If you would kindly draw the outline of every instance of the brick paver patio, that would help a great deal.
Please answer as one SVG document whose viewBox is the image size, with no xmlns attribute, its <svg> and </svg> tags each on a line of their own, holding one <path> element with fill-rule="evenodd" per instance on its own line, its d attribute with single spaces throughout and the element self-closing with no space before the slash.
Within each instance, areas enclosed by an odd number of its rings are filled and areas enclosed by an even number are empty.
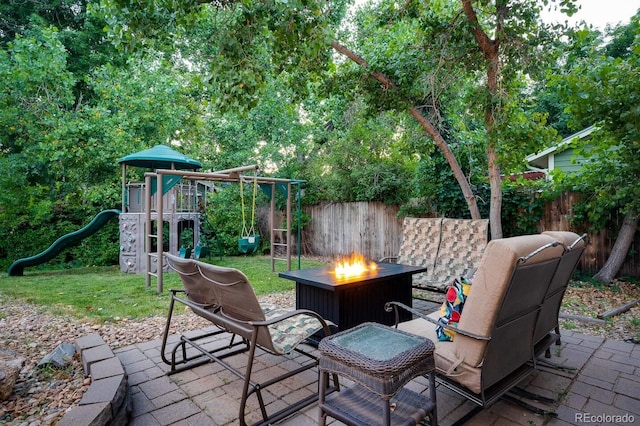
<svg viewBox="0 0 640 426">
<path fill-rule="evenodd" d="M 523 425 L 640 424 L 640 345 L 564 331 L 561 346 L 552 346 L 552 357 L 546 361 L 564 368 L 558 369 L 543 365 L 522 383 L 522 387 L 541 395 L 558 399 L 556 404 L 531 403 L 558 414 L 555 418 L 534 414 L 508 401 L 500 401 L 477 415 L 466 424 L 473 425 Z M 242 390 L 242 381 L 219 365 L 210 363 L 171 375 L 166 374 L 169 368 L 160 358 L 161 341 L 156 340 L 114 350 L 126 370 L 133 409 L 130 425 L 238 425 L 239 400 Z M 267 390 L 265 399 L 272 410 L 282 408 L 292 399 L 315 392 L 317 388 L 317 371 L 313 370 L 299 377 L 294 377 Z M 443 425 L 450 425 L 471 409 L 474 405 L 440 385 L 437 389 L 439 423 Z M 275 371 L 296 365 L 295 357 L 290 360 L 264 353 L 257 357 L 255 371 L 260 375 L 275 375 Z M 279 424 L 292 426 L 317 424 L 318 407 L 314 404 Z M 260 420 L 255 399 L 247 407 L 246 419 L 250 423 Z M 420 377 L 409 383 L 411 390 L 426 392 L 427 379 Z M 248 358 L 243 354 L 227 359 L 235 366 L 242 367 Z M 340 385 L 350 385 L 344 379 Z M 334 420 L 329 424 L 341 424 Z"/>
</svg>

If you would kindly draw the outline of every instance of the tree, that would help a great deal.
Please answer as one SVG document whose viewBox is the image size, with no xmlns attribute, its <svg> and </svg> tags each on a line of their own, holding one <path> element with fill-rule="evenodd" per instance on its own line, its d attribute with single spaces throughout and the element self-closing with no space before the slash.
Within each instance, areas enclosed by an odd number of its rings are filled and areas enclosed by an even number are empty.
<svg viewBox="0 0 640 426">
<path fill-rule="evenodd" d="M 620 48 L 625 43 L 616 38 L 609 47 L 594 46 L 591 55 L 578 63 L 570 73 L 556 79 L 554 85 L 568 106 L 567 111 L 572 118 L 570 124 L 574 128 L 582 128 L 595 123 L 599 130 L 593 135 L 588 151 L 584 153 L 593 159 L 585 165 L 582 173 L 573 179 L 567 178 L 574 188 L 586 195 L 583 207 L 587 218 L 595 229 L 603 228 L 612 208 L 618 208 L 625 216 L 611 253 L 602 269 L 596 274 L 594 278 L 610 283 L 621 268 L 638 228 L 640 205 L 640 186 L 636 185 L 640 172 L 640 81 L 640 14 L 636 14 L 624 31 L 615 31 L 628 41 L 630 31 L 636 35 L 628 49 Z M 618 58 L 606 55 L 617 50 Z"/>
<path fill-rule="evenodd" d="M 125 49 L 137 49 L 141 43 L 131 34 L 142 35 L 144 41 L 166 52 L 167 56 L 188 62 L 191 69 L 199 73 L 211 109 L 206 119 L 213 137 L 199 149 L 205 162 L 215 168 L 256 162 L 267 172 L 284 173 L 307 180 L 311 188 L 318 188 L 320 182 L 333 199 L 344 199 L 397 201 L 407 193 L 404 183 L 410 168 L 385 146 L 381 146 L 380 134 L 393 135 L 394 126 L 382 129 L 374 123 L 375 118 L 365 116 L 362 126 L 357 123 L 343 133 L 325 131 L 324 126 L 332 120 L 318 115 L 323 109 L 315 99 L 333 67 L 329 43 L 330 37 L 341 21 L 346 2 L 262 2 L 214 2 L 207 4 L 181 4 L 177 11 L 158 7 L 157 2 L 142 2 L 141 7 L 127 8 L 124 1 L 102 2 L 100 9 L 91 10 L 109 23 L 114 42 Z M 331 177 L 323 173 L 311 178 L 301 165 L 315 169 L 319 161 L 329 159 L 335 161 Z M 344 152 L 355 152 L 355 157 L 362 157 L 361 161 L 349 161 Z M 368 146 L 367 155 L 363 154 L 362 146 Z M 318 119 L 311 122 L 308 115 Z M 339 118 L 332 121 L 338 126 Z"/>
<path fill-rule="evenodd" d="M 463 0 L 459 2 L 437 1 L 424 8 L 417 2 L 379 2 L 360 13 L 356 19 L 357 33 L 355 39 L 363 53 L 361 57 L 334 41 L 333 47 L 361 65 L 366 65 L 372 77 L 381 82 L 385 93 L 396 94 L 396 98 L 407 101 L 411 115 L 418 120 L 447 159 L 468 203 L 473 218 L 478 215 L 475 198 L 447 140 L 471 141 L 477 138 L 464 135 L 477 135 L 478 122 L 484 126 L 485 163 L 488 169 L 487 175 L 491 188 L 490 220 L 493 239 L 502 237 L 501 218 L 502 189 L 501 184 L 501 165 L 509 170 L 522 161 L 527 152 L 533 150 L 549 137 L 556 138 L 553 129 L 545 129 L 544 117 L 537 115 L 529 116 L 518 105 L 518 97 L 526 88 L 527 74 L 536 71 L 545 60 L 545 46 L 551 43 L 560 28 L 544 25 L 539 21 L 540 5 L 532 2 Z M 448 129 L 441 124 L 448 118 L 454 127 Z M 572 11 L 573 2 L 562 2 Z M 392 103 L 385 108 L 398 107 Z"/>
<path fill-rule="evenodd" d="M 299 0 L 280 1 L 270 0 L 179 2 L 160 2 L 149 0 L 131 2 L 127 0 L 106 0 L 89 8 L 91 13 L 105 20 L 111 40 L 118 46 L 132 52 L 146 45 L 188 61 L 196 70 L 200 71 L 209 88 L 211 100 L 219 112 L 236 111 L 246 112 L 258 102 L 271 77 L 286 73 L 290 75 L 289 83 L 298 96 L 306 94 L 308 82 L 317 79 L 319 72 L 324 70 L 331 58 L 327 40 L 340 23 L 346 7 L 346 0 L 328 2 Z"/>
<path fill-rule="evenodd" d="M 465 176 L 461 169 L 455 156 L 441 134 L 431 122 L 416 106 L 410 105 L 408 108 L 410 113 L 420 124 L 432 138 L 447 160 L 457 180 L 464 195 L 472 218 L 479 219 L 480 215 L 473 192 Z M 332 45 L 335 50 L 346 56 L 358 65 L 368 69 L 369 67 L 365 60 L 337 42 L 333 42 Z M 373 72 L 371 74 L 374 78 L 384 85 L 387 90 L 396 87 L 396 84 L 386 76 L 379 72 Z M 400 95 L 399 99 L 406 102 L 408 101 Z"/>
<path fill-rule="evenodd" d="M 402 3 L 382 1 L 359 15 L 353 38 L 364 53 L 359 63 L 363 65 L 366 57 L 374 78 L 383 83 L 384 91 L 396 87 L 399 98 L 409 101 L 409 112 L 425 129 L 445 155 L 467 200 L 472 217 L 478 216 L 475 198 L 447 140 L 451 133 L 443 137 L 440 118 L 458 116 L 457 128 L 452 129 L 457 141 L 476 141 L 477 137 L 463 137 L 467 134 L 478 135 L 477 126 L 481 122 L 484 129 L 485 160 L 492 191 L 490 215 L 493 238 L 501 237 L 501 166 L 510 168 L 553 132 L 543 130 L 544 120 L 540 114 L 534 120 L 518 107 L 518 95 L 525 89 L 528 76 L 540 64 L 547 51 L 546 46 L 556 40 L 559 28 L 543 25 L 538 18 L 541 7 L 551 2 L 485 1 L 462 0 L 458 2 L 441 0 L 430 2 L 429 7 L 413 1 Z M 139 2 L 131 8 L 126 0 L 109 0 L 92 10 L 107 21 L 115 42 L 125 46 L 134 46 L 142 40 L 177 47 L 171 40 L 187 40 L 183 36 L 194 27 L 205 43 L 184 43 L 178 48 L 181 56 L 194 61 L 203 72 L 209 72 L 208 80 L 217 110 L 248 110 L 256 105 L 268 84 L 268 75 L 290 74 L 290 86 L 300 100 L 308 93 L 308 82 L 318 78 L 329 63 L 328 41 L 341 22 L 345 3 L 305 2 L 224 2 L 200 4 L 182 3 L 174 10 L 152 1 Z M 333 47 L 354 59 L 359 56 L 342 44 L 334 42 Z M 472 85 L 463 91 L 467 99 L 463 102 L 457 82 Z M 575 9 L 573 0 L 560 2 L 569 13 Z"/>
<path fill-rule="evenodd" d="M 32 37 L 20 52 L 11 49 L 13 41 L 2 38 L 9 77 L 15 79 L 13 59 L 28 51 L 62 57 L 51 75 L 60 75 L 60 87 L 54 87 L 38 72 L 54 96 L 45 103 L 37 95 L 22 103 L 18 86 L 0 95 L 2 124 L 29 117 L 24 128 L 1 126 L 6 164 L 38 184 L 38 191 L 18 195 L 22 201 L 39 200 L 44 204 L 88 210 L 116 200 L 119 194 L 111 188 L 118 179 L 117 158 L 153 144 L 174 141 L 205 163 L 205 167 L 222 168 L 256 162 L 266 171 L 307 180 L 314 199 L 403 201 L 451 190 L 452 186 L 424 183 L 424 178 L 454 177 L 463 191 L 438 204 L 447 213 L 464 196 L 472 216 L 479 217 L 474 186 L 486 182 L 489 153 L 495 157 L 494 177 L 522 166 L 520 160 L 546 137 L 543 114 L 529 114 L 520 105 L 531 72 L 552 32 L 536 27 L 538 6 L 529 2 L 432 0 L 427 7 L 419 1 L 400 3 L 383 0 L 360 13 L 344 44 L 335 42 L 347 2 L 294 1 L 264 1 L 180 2 L 109 0 L 79 6 L 59 0 L 71 8 L 77 21 L 56 29 L 44 10 L 37 20 L 14 13 L 16 41 L 35 28 L 50 30 L 56 46 L 37 49 Z M 474 34 L 489 44 L 496 43 L 500 69 L 494 81 L 494 94 L 487 87 L 487 64 Z M 438 146 L 451 168 L 451 174 L 429 173 L 442 167 L 445 161 L 429 161 Z M 335 59 L 329 46 L 334 46 L 368 69 Z M 107 24 L 109 38 L 119 50 L 110 50 L 95 30 Z M 48 108 L 46 121 L 30 107 Z M 7 193 L 5 206 L 19 207 Z M 19 156 L 30 158 L 29 164 L 20 165 Z"/>
</svg>

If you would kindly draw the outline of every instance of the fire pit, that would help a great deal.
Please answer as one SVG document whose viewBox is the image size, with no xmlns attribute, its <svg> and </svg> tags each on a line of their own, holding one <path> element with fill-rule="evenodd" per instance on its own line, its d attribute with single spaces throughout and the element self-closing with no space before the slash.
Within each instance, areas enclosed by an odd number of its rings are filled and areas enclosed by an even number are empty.
<svg viewBox="0 0 640 426">
<path fill-rule="evenodd" d="M 391 263 L 364 262 L 364 269 L 358 270 L 353 261 L 347 261 L 345 266 L 340 260 L 336 265 L 325 267 L 283 272 L 279 276 L 296 282 L 296 308 L 313 310 L 337 325 L 341 331 L 366 322 L 376 322 L 392 326 L 394 322 L 393 314 L 384 311 L 385 302 L 396 301 L 412 306 L 411 284 L 413 274 L 426 271 L 427 268 Z M 400 319 L 405 320 L 411 319 L 411 314 L 404 312 Z"/>
</svg>

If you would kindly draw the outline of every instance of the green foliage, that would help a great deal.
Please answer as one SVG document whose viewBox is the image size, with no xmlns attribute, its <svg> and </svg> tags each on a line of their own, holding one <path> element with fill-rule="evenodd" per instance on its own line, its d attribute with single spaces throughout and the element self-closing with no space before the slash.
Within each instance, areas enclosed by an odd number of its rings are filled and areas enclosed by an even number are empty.
<svg viewBox="0 0 640 426">
<path fill-rule="evenodd" d="M 568 40 L 564 43 L 556 43 L 550 51 L 556 59 L 549 63 L 547 69 L 531 82 L 531 88 L 526 98 L 526 109 L 531 113 L 539 114 L 544 116 L 549 127 L 555 129 L 562 137 L 566 137 L 573 133 L 569 127 L 569 122 L 571 115 L 566 109 L 568 100 L 551 84 L 559 76 L 569 73 L 580 62 L 588 59 L 593 51 L 593 47 L 602 44 L 602 34 L 598 31 L 582 27 L 566 29 L 564 37 Z M 542 145 L 549 146 L 556 142 L 555 138 Z"/>
<path fill-rule="evenodd" d="M 60 237 L 75 231 L 88 224 L 94 215 L 81 208 L 73 208 L 62 203 L 52 206 L 53 214 L 37 218 L 32 218 L 25 216 L 16 219 L 0 212 L 0 219 L 4 219 L 2 227 L 7 230 L 2 246 L 5 255 L 0 262 L 0 267 L 5 269 L 15 260 L 41 253 Z M 119 234 L 117 221 L 111 221 L 93 235 L 81 241 L 79 245 L 67 249 L 44 265 L 38 266 L 32 269 L 52 268 L 54 264 L 64 268 L 89 265 L 94 266 L 111 265 L 117 263 L 119 254 Z"/>
<path fill-rule="evenodd" d="M 24 29 L 27 24 L 33 21 L 38 21 L 42 22 L 46 25 L 50 25 L 60 28 L 78 29 L 82 24 L 83 20 L 78 18 L 84 14 L 86 2 L 82 0 L 53 0 L 45 2 L 24 2 L 20 0 L 4 0 L 0 6 L 0 14 L 3 18 L 0 21 L 0 44 L 5 45 Z"/>
<path fill-rule="evenodd" d="M 0 194 L 0 232 L 7 237 L 0 242 L 1 266 L 5 267 L 14 260 L 41 252 L 60 236 L 84 226 L 100 210 L 117 205 L 111 197 L 112 191 L 95 198 L 95 178 L 106 176 L 99 170 L 85 169 L 93 153 L 76 138 L 69 136 L 70 130 L 77 122 L 77 113 L 73 108 L 75 79 L 66 69 L 67 53 L 55 29 L 33 26 L 6 45 L 8 49 L 0 51 L 0 78 L 7 83 L 7 90 L 0 92 L 0 163 L 2 171 L 0 180 L 3 190 Z M 96 260 L 95 252 L 85 259 L 87 263 L 113 262 L 113 247 L 118 235 L 114 235 L 100 243 L 93 239 L 93 246 L 100 254 Z M 71 261 L 76 253 L 83 253 L 80 247 L 58 257 L 61 262 Z M 83 185 L 77 185 L 79 176 Z"/>
<path fill-rule="evenodd" d="M 460 190 L 451 175 L 451 171 L 440 156 L 435 156 L 421 161 L 414 184 L 416 197 L 401 206 L 399 214 L 402 217 L 438 216 L 460 218 L 468 218 L 468 208 Z M 503 233 L 505 237 L 535 233 L 539 232 L 538 225 L 543 216 L 545 204 L 554 197 L 555 193 L 547 181 L 531 181 L 520 178 L 512 181 L 503 181 L 503 196 L 502 215 Z M 490 189 L 488 183 L 479 180 L 474 183 L 474 190 L 482 217 L 487 217 L 489 206 Z"/>
<path fill-rule="evenodd" d="M 401 206 L 401 215 L 408 215 L 417 214 L 431 216 L 435 215 L 449 217 L 468 218 L 470 215 L 467 203 L 449 165 L 443 156 L 424 139 L 418 141 L 414 149 L 420 153 L 418 165 L 409 182 L 412 200 L 405 205 Z M 482 217 L 487 217 L 489 208 L 489 200 L 486 173 L 487 164 L 484 158 L 484 138 L 482 130 L 466 128 L 462 120 L 452 119 L 443 124 L 444 128 L 451 139 L 450 147 L 472 187 Z"/>
<path fill-rule="evenodd" d="M 305 203 L 316 199 L 335 202 L 354 201 L 380 201 L 388 203 L 399 203 L 408 198 L 411 192 L 408 183 L 415 167 L 416 161 L 408 153 L 408 143 L 412 136 L 412 132 L 403 132 L 406 122 L 398 115 L 391 112 L 373 118 L 363 105 L 351 104 L 352 109 L 341 111 L 343 115 L 335 114 L 330 122 L 332 130 L 319 137 L 308 158 L 302 177 L 309 182 L 305 194 Z"/>
<path fill-rule="evenodd" d="M 114 54 L 107 60 L 108 54 L 116 51 L 94 45 L 96 30 L 91 24 L 65 27 L 62 31 L 40 24 L 43 20 L 33 18 L 34 23 L 25 22 L 22 32 L 4 44 L 0 54 L 0 77 L 7 87 L 0 94 L 0 178 L 3 190 L 0 194 L 0 233 L 8 236 L 0 242 L 0 266 L 5 267 L 16 259 L 40 253 L 59 237 L 82 227 L 99 211 L 120 206 L 120 167 L 117 162 L 120 157 L 168 140 L 198 136 L 199 127 L 194 112 L 201 114 L 200 105 L 189 96 L 195 89 L 193 81 L 177 73 L 158 55 L 139 55 L 124 63 Z M 118 257 L 118 227 L 109 224 L 103 231 L 62 254 L 49 264 L 74 265 L 114 264 Z M 96 48 L 84 52 L 80 46 Z M 81 13 L 78 18 L 81 22 L 85 16 Z"/>
<path fill-rule="evenodd" d="M 534 110 L 527 110 L 518 101 L 503 106 L 503 110 L 509 118 L 500 119 L 496 129 L 496 136 L 501 142 L 496 148 L 499 157 L 502 170 L 507 170 L 511 172 L 523 172 L 524 156 L 541 150 L 541 148 L 559 141 L 558 133 L 553 127 L 547 126 L 546 115 Z"/>
<path fill-rule="evenodd" d="M 179 246 L 181 247 L 190 248 L 194 248 L 194 233 L 193 229 L 187 228 L 182 230 L 180 234 L 179 241 Z"/>
<path fill-rule="evenodd" d="M 300 107 L 295 104 L 292 90 L 287 84 L 287 77 L 283 74 L 280 78 L 271 80 L 269 86 L 265 88 L 265 94 L 248 113 L 230 112 L 223 114 L 214 113 L 205 122 L 212 140 L 202 146 L 200 157 L 204 164 L 214 170 L 226 169 L 242 165 L 258 164 L 261 176 L 275 172 L 281 177 L 292 177 L 287 171 L 292 168 L 308 144 L 308 135 L 314 131 L 313 127 L 301 118 Z"/>
<path fill-rule="evenodd" d="M 595 112 L 577 113 L 586 104 L 600 105 L 619 117 L 601 125 L 609 140 L 624 141 L 608 162 L 593 170 L 594 175 L 615 176 L 608 185 L 591 180 L 570 185 L 589 193 L 589 186 L 605 194 L 597 205 L 587 204 L 594 225 L 610 208 L 640 197 L 620 181 L 634 182 L 638 166 L 614 168 L 637 154 L 637 138 L 629 128 L 637 113 L 633 82 L 638 80 L 633 26 L 620 31 L 606 52 L 619 58 L 609 64 L 606 55 L 591 64 L 591 46 L 603 37 L 590 31 L 571 31 L 572 49 L 554 50 L 563 40 L 536 20 L 540 2 L 503 2 L 508 11 L 501 39 L 503 72 L 498 95 L 488 96 L 484 83 L 485 65 L 457 1 L 376 2 L 364 7 L 350 27 L 342 24 L 347 1 L 253 1 L 211 3 L 111 0 L 94 3 L 58 1 L 49 4 L 57 10 L 32 2 L 21 8 L 12 0 L 0 7 L 0 75 L 7 88 L 0 92 L 0 233 L 0 267 L 13 260 L 40 252 L 58 237 L 84 226 L 98 211 L 120 205 L 120 157 L 158 144 L 176 142 L 183 152 L 216 170 L 257 163 L 263 175 L 306 180 L 303 202 L 342 201 L 379 201 L 402 205 L 403 214 L 436 214 L 467 218 L 466 203 L 444 159 L 406 110 L 400 94 L 432 121 L 449 145 L 475 191 L 482 215 L 486 218 L 490 200 L 486 180 L 486 143 L 496 139 L 502 173 L 522 171 L 522 157 L 559 139 L 549 124 L 566 128 L 569 113 L 591 125 Z M 235 253 L 243 222 L 236 184 L 213 196 L 207 213 L 228 253 Z M 114 223 L 52 262 L 63 266 L 107 264 L 117 259 L 117 228 Z M 562 112 L 567 101 L 551 91 L 540 97 L 530 81 L 543 80 L 545 65 L 560 52 L 567 62 L 550 72 L 574 70 L 594 89 L 607 82 L 606 90 L 615 94 L 611 99 L 577 88 L 578 81 L 565 80 L 556 93 L 576 91 L 574 109 Z M 508 186 L 504 190 L 505 235 L 531 230 L 540 200 L 530 190 Z M 333 58 L 329 43 L 339 29 L 373 70 L 389 76 L 401 88 L 383 87 L 358 65 Z M 492 29 L 498 12 L 494 3 L 474 2 L 482 26 Z M 484 124 L 487 105 L 495 112 L 498 123 L 489 134 Z M 130 170 L 127 179 L 141 179 L 145 170 Z M 616 98 L 625 88 L 632 92 L 628 100 Z M 572 9 L 574 1 L 562 1 L 562 5 Z M 608 153 L 609 141 L 598 148 Z"/>
<path fill-rule="evenodd" d="M 540 232 L 538 225 L 543 218 L 545 206 L 553 197 L 554 193 L 551 189 L 549 183 L 543 180 L 533 181 L 529 181 L 521 178 L 512 182 L 503 182 L 503 197 L 502 220 L 504 237 L 532 234 Z"/>
<path fill-rule="evenodd" d="M 558 137 L 553 129 L 546 128 L 547 112 L 528 109 L 523 104 L 532 76 L 540 75 L 553 56 L 562 27 L 546 25 L 538 19 L 543 2 L 469 2 L 476 14 L 477 22 L 465 15 L 459 2 L 433 1 L 426 7 L 420 2 L 404 2 L 382 1 L 369 3 L 357 13 L 354 22 L 356 29 L 353 42 L 357 45 L 356 51 L 367 61 L 368 69 L 390 78 L 397 86 L 382 88 L 362 70 L 360 84 L 366 104 L 382 109 L 406 109 L 407 105 L 397 101 L 399 95 L 421 111 L 443 137 L 460 163 L 468 163 L 468 168 L 463 167 L 464 173 L 475 186 L 487 177 L 487 154 L 496 151 L 499 164 L 491 164 L 493 172 L 506 174 L 522 171 L 523 157 Z M 430 208 L 447 212 L 454 212 L 459 190 L 451 189 L 450 202 Z M 433 184 L 418 189 L 413 194 L 445 192 L 444 185 L 434 180 Z M 414 151 L 422 160 L 432 152 L 424 144 Z M 575 12 L 575 1 L 563 1 L 562 6 L 568 14 Z M 495 58 L 481 52 L 480 46 L 495 48 Z M 495 79 L 491 79 L 489 70 L 496 70 Z M 446 196 L 440 196 L 438 202 L 445 202 Z M 414 178 L 420 179 L 421 169 Z"/>
<path fill-rule="evenodd" d="M 462 217 L 469 217 L 468 209 L 462 193 L 454 178 L 451 170 L 442 156 L 436 155 L 422 159 L 411 183 L 415 200 L 406 205 L 401 207 L 401 215 L 420 214 L 420 209 L 425 210 L 422 214 L 429 216 Z"/>
<path fill-rule="evenodd" d="M 54 129 L 61 117 L 61 111 L 73 105 L 73 95 L 71 89 L 74 83 L 73 76 L 66 69 L 66 61 L 67 55 L 64 47 L 58 39 L 58 34 L 54 29 L 35 27 L 24 36 L 17 36 L 13 42 L 9 43 L 7 50 L 0 50 L 0 77 L 6 84 L 6 89 L 0 92 L 0 122 L 4 123 L 0 129 L 1 148 L 3 152 L 19 153 L 26 149 L 31 148 L 41 155 L 47 157 L 49 153 L 40 150 L 47 150 L 48 146 L 40 143 L 49 132 Z"/>
<path fill-rule="evenodd" d="M 240 201 L 239 188 L 235 185 L 228 185 L 213 195 L 208 197 L 207 202 L 206 214 L 208 222 L 215 232 L 225 254 L 237 254 L 237 241 L 240 236 L 242 228 L 242 213 Z"/>
<path fill-rule="evenodd" d="M 329 2 L 300 0 L 272 1 L 213 2 L 209 3 L 140 1 L 133 5 L 127 0 L 106 0 L 90 6 L 90 12 L 106 21 L 108 34 L 116 45 L 135 52 L 143 43 L 151 43 L 160 49 L 173 50 L 177 47 L 187 56 L 194 66 L 207 74 L 213 103 L 218 111 L 246 111 L 257 103 L 270 76 L 288 73 L 295 77 L 291 81 L 298 94 L 305 93 L 306 84 L 330 59 L 328 42 L 344 14 L 347 2 L 343 0 Z"/>
<path fill-rule="evenodd" d="M 593 46 L 590 55 L 574 65 L 572 72 L 554 79 L 554 86 L 568 105 L 567 110 L 573 117 L 569 124 L 578 129 L 594 124 L 598 127 L 589 140 L 578 144 L 576 151 L 592 159 L 583 165 L 583 169 L 579 176 L 557 176 L 559 184 L 583 194 L 580 205 L 576 210 L 576 219 L 586 220 L 595 229 L 601 229 L 606 226 L 611 213 L 618 209 L 624 214 L 629 211 L 640 211 L 640 187 L 636 182 L 640 172 L 640 78 L 640 15 L 636 15 L 625 30 L 617 32 L 623 39 L 618 45 L 628 43 L 629 31 L 637 36 L 624 57 L 611 57 L 600 54 L 600 45 Z M 615 47 L 612 51 L 618 51 L 620 47 Z"/>
<path fill-rule="evenodd" d="M 312 219 L 311 215 L 308 214 L 303 211 L 300 211 L 296 209 L 292 211 L 291 226 L 291 234 L 293 238 L 297 241 L 298 231 L 302 232 L 305 228 L 311 221 Z M 286 227 L 286 223 L 283 223 L 281 227 L 284 229 Z"/>
</svg>

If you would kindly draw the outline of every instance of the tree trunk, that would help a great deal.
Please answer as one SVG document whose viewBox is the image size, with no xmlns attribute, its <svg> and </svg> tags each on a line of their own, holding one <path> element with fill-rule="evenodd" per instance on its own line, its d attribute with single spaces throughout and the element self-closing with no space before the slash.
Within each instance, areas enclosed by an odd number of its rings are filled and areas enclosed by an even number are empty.
<svg viewBox="0 0 640 426">
<path fill-rule="evenodd" d="M 490 203 L 489 220 L 491 239 L 497 239 L 503 237 L 501 222 L 502 192 L 502 183 L 500 169 L 497 163 L 497 156 L 491 144 L 489 144 L 487 149 L 488 161 L 488 167 L 490 187 Z"/>
<path fill-rule="evenodd" d="M 619 233 L 611 252 L 605 264 L 599 272 L 593 276 L 596 279 L 607 283 L 611 283 L 623 265 L 627 254 L 633 242 L 638 225 L 639 217 L 637 210 L 631 209 L 625 216 Z"/>
<path fill-rule="evenodd" d="M 476 13 L 470 0 L 461 0 L 462 7 L 467 20 L 471 23 L 472 33 L 486 61 L 487 88 L 489 93 L 489 98 L 485 107 L 485 129 L 487 137 L 487 150 L 488 170 L 491 192 L 489 221 L 492 239 L 502 238 L 501 214 L 502 200 L 502 183 L 496 150 L 496 142 L 494 138 L 495 118 L 494 109 L 498 96 L 498 85 L 501 73 L 499 52 L 500 40 L 499 36 L 502 32 L 503 26 L 503 21 L 506 11 L 505 4 L 496 2 L 497 17 L 495 30 L 496 38 L 492 40 L 482 28 L 478 20 Z"/>
<path fill-rule="evenodd" d="M 432 138 L 445 157 L 462 191 L 468 206 L 470 213 L 472 219 L 482 219 L 477 205 L 477 201 L 472 189 L 457 160 L 446 142 L 438 131 L 434 127 L 421 113 L 417 108 L 412 106 L 409 111 L 415 119 L 420 123 L 425 130 Z"/>
<path fill-rule="evenodd" d="M 477 204 L 476 197 L 457 160 L 442 136 L 432 124 L 422 114 L 418 108 L 412 105 L 409 109 L 411 114 L 421 125 L 433 140 L 436 145 L 443 154 L 449 165 L 459 185 L 467 203 L 470 214 L 472 219 L 480 219 L 481 217 Z M 365 60 L 344 46 L 334 41 L 331 44 L 336 51 L 350 59 L 367 70 L 368 66 Z M 389 78 L 380 73 L 373 71 L 371 74 L 374 78 L 383 84 L 386 89 L 397 86 Z M 408 105 L 409 103 L 407 99 L 403 99 Z"/>
</svg>

